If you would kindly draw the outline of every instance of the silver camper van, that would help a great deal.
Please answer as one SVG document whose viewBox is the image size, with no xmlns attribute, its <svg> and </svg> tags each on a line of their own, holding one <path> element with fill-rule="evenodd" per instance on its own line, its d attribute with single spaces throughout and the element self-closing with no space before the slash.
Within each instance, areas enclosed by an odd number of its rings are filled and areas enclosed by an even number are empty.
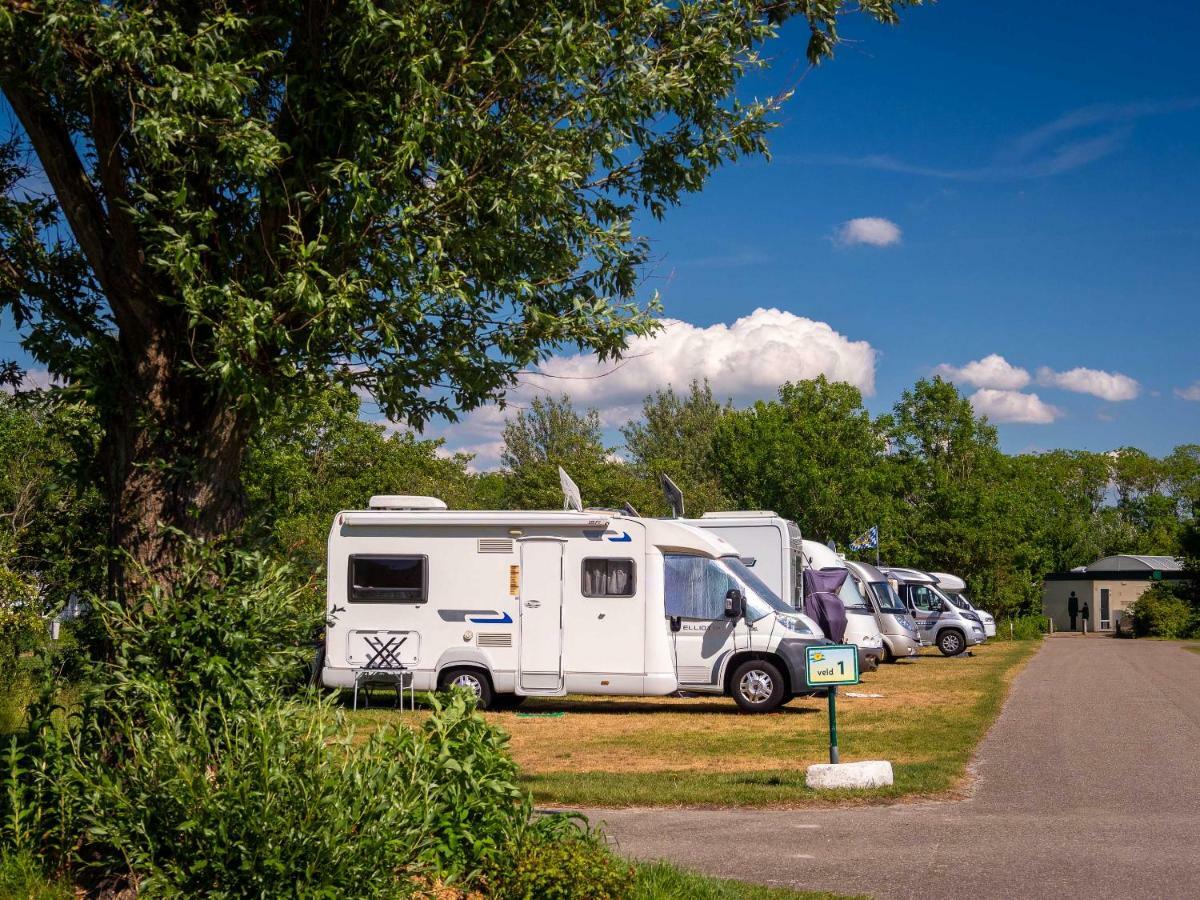
<svg viewBox="0 0 1200 900">
<path fill-rule="evenodd" d="M 962 653 L 970 647 L 984 642 L 985 634 L 982 622 L 975 613 L 960 608 L 954 604 L 938 589 L 936 577 L 918 570 L 895 567 L 881 567 L 881 571 L 890 579 L 895 581 L 897 593 L 905 603 L 918 626 L 922 645 L 936 645 L 943 655 L 952 656 Z"/>
<path fill-rule="evenodd" d="M 984 626 L 985 636 L 989 638 L 995 637 L 996 633 L 995 619 L 992 615 L 975 607 L 966 593 L 966 585 L 964 580 L 955 575 L 939 572 L 929 573 L 938 580 L 938 587 L 956 606 L 976 613 Z"/>
<path fill-rule="evenodd" d="M 892 584 L 882 572 L 874 566 L 867 563 L 846 560 L 845 564 L 870 604 L 883 641 L 884 659 L 889 662 L 902 658 L 916 656 L 920 648 L 920 643 L 917 626 Z"/>
</svg>

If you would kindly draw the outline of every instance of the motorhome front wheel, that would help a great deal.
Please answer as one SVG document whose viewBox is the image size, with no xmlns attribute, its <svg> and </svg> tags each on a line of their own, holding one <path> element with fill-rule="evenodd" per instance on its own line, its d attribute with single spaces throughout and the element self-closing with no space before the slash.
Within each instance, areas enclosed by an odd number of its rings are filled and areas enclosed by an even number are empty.
<svg viewBox="0 0 1200 900">
<path fill-rule="evenodd" d="M 743 711 L 759 713 L 773 711 L 783 704 L 784 697 L 784 679 L 778 668 L 772 663 L 761 660 L 750 660 L 740 665 L 733 674 L 731 686 L 735 701 Z"/>
<path fill-rule="evenodd" d="M 955 630 L 946 629 L 940 634 L 937 641 L 940 651 L 947 656 L 952 656 L 957 655 L 963 651 L 965 647 L 965 638 L 961 633 Z"/>
</svg>

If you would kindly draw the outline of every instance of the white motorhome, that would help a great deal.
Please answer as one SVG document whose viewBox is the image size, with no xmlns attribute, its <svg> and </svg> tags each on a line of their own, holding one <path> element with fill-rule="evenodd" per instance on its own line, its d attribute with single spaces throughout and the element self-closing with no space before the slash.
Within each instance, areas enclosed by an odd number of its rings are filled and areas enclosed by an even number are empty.
<svg viewBox="0 0 1200 900">
<path fill-rule="evenodd" d="M 329 535 L 326 654 L 321 677 L 326 687 L 349 688 L 363 671 L 404 666 L 418 691 L 460 686 L 473 690 L 484 707 L 514 705 L 527 696 L 562 696 L 568 693 L 661 696 L 681 691 L 732 695 L 743 710 L 763 713 L 810 689 L 805 681 L 804 648 L 824 638 L 741 562 L 734 547 L 714 535 L 675 520 L 646 518 L 615 511 L 582 509 L 577 496 L 567 511 L 452 511 L 434 497 L 373 497 L 368 510 L 338 512 Z"/>
<path fill-rule="evenodd" d="M 736 547 L 744 563 L 763 581 L 798 610 L 803 608 L 803 570 L 807 567 L 819 569 L 829 567 L 846 569 L 845 561 L 826 546 L 813 541 L 803 540 L 796 524 L 770 511 L 707 512 L 700 518 L 683 520 L 719 536 Z M 883 639 L 868 601 L 858 590 L 854 579 L 848 577 L 840 595 L 847 612 L 846 641 L 859 647 L 860 669 L 873 670 L 884 656 Z"/>
</svg>

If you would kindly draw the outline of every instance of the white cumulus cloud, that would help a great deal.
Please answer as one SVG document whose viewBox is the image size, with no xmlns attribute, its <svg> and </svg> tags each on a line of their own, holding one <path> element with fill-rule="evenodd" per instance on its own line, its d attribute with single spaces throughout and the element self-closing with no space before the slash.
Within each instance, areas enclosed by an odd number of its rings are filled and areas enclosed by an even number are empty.
<svg viewBox="0 0 1200 900">
<path fill-rule="evenodd" d="M 1081 367 L 1058 373 L 1047 367 L 1041 367 L 1037 373 L 1038 384 L 1079 393 L 1089 394 L 1110 402 L 1115 402 L 1131 400 L 1139 395 L 1141 387 L 1138 381 L 1124 374 Z"/>
<path fill-rule="evenodd" d="M 1189 386 L 1182 388 L 1177 388 L 1173 391 L 1177 397 L 1184 400 L 1200 402 L 1200 380 L 1194 382 Z"/>
<path fill-rule="evenodd" d="M 849 220 L 843 223 L 834 232 L 834 242 L 841 246 L 850 246 L 862 244 L 879 247 L 891 246 L 899 243 L 902 236 L 901 228 L 895 223 L 885 218 L 877 217 L 863 217 Z"/>
<path fill-rule="evenodd" d="M 476 468 L 487 469 L 498 463 L 504 419 L 536 396 L 568 394 L 578 409 L 597 408 L 605 427 L 616 427 L 639 415 L 643 398 L 654 390 L 671 387 L 683 392 L 693 380 L 709 379 L 716 397 L 742 403 L 773 397 L 782 382 L 811 379 L 823 374 L 831 380 L 852 384 L 868 395 L 874 394 L 876 351 L 867 341 L 853 341 L 825 323 L 777 309 L 759 309 L 732 322 L 704 326 L 668 319 L 653 337 L 632 339 L 622 362 L 602 362 L 591 352 L 550 357 L 534 372 L 524 374 L 518 387 L 509 394 L 509 409 L 488 406 L 464 415 L 459 422 L 429 429 L 428 435 L 445 437 L 448 449 L 477 453 Z"/>
<path fill-rule="evenodd" d="M 1029 372 L 1023 368 L 1012 365 L 1000 354 L 991 354 L 978 360 L 972 361 L 960 367 L 944 363 L 935 368 L 934 373 L 950 381 L 967 383 L 978 388 L 988 388 L 1012 391 L 1021 389 L 1028 385 L 1031 379 Z"/>
<path fill-rule="evenodd" d="M 1060 409 L 1044 402 L 1035 394 L 1011 390 L 984 388 L 975 392 L 969 399 L 976 413 L 987 416 L 994 423 L 1050 424 L 1063 415 Z"/>
</svg>

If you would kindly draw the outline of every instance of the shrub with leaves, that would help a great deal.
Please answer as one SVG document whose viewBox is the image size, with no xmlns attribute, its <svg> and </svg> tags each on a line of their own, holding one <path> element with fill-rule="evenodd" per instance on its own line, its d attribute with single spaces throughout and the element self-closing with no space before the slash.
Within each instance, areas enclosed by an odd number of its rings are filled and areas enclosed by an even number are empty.
<svg viewBox="0 0 1200 900">
<path fill-rule="evenodd" d="M 1162 583 L 1158 583 L 1149 588 L 1129 609 L 1133 619 L 1134 631 L 1137 635 L 1172 639 L 1186 637 L 1196 631 L 1198 623 L 1191 607 L 1174 586 Z"/>
</svg>

